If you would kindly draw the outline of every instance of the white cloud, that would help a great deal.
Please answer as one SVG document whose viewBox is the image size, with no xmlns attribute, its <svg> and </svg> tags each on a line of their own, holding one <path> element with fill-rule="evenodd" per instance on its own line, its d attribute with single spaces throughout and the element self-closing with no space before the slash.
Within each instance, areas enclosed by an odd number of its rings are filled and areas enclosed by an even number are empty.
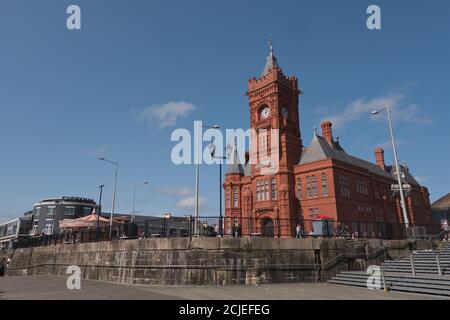
<svg viewBox="0 0 450 320">
<path fill-rule="evenodd" d="M 162 105 L 153 105 L 146 108 L 139 114 L 138 119 L 142 121 L 156 123 L 162 128 L 173 126 L 175 126 L 179 119 L 188 117 L 196 108 L 193 104 L 187 102 L 181 101 L 175 102 L 171 101 L 173 102 L 168 102 Z"/>
<path fill-rule="evenodd" d="M 177 203 L 177 207 L 185 209 L 191 209 L 195 208 L 196 197 L 194 196 L 190 196 L 182 199 Z M 206 204 L 206 199 L 202 197 L 199 197 L 199 207 L 204 207 Z"/>
<path fill-rule="evenodd" d="M 362 118 L 369 118 L 372 111 L 381 109 L 388 103 L 391 109 L 392 118 L 396 121 L 408 123 L 425 124 L 429 124 L 433 122 L 433 119 L 420 113 L 419 107 L 415 104 L 411 104 L 407 106 L 402 106 L 401 103 L 404 97 L 403 95 L 399 94 L 398 95 L 384 96 L 379 97 L 368 100 L 367 98 L 359 98 L 347 104 L 342 112 L 325 118 L 331 121 L 335 127 L 344 127 L 347 123 L 360 120 Z M 371 118 L 374 119 L 381 119 L 381 117 L 377 116 Z"/>
<path fill-rule="evenodd" d="M 181 197 L 191 196 L 195 193 L 194 192 L 191 188 L 187 187 L 181 187 L 168 186 L 164 187 L 161 187 L 156 189 L 156 191 L 162 194 L 169 195 L 173 195 Z"/>
<path fill-rule="evenodd" d="M 420 113 L 419 107 L 415 104 L 412 104 L 404 108 L 394 108 L 393 111 L 393 118 L 399 121 L 404 122 L 412 123 L 425 124 L 431 124 L 433 123 L 433 119 Z"/>
<path fill-rule="evenodd" d="M 103 146 L 101 147 L 96 150 L 91 152 L 92 155 L 96 157 L 102 156 L 106 153 L 107 149 L 105 146 Z"/>
</svg>

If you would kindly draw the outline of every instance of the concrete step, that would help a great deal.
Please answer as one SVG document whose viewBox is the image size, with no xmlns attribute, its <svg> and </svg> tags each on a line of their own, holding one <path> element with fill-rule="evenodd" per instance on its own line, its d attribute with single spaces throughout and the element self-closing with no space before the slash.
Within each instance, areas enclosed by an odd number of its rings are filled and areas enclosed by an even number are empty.
<svg viewBox="0 0 450 320">
<path fill-rule="evenodd" d="M 366 282 L 353 282 L 337 280 L 331 279 L 333 280 L 329 280 L 328 283 L 343 285 L 358 287 L 362 287 L 367 288 L 367 286 Z M 382 288 L 383 290 L 383 287 Z"/>
<path fill-rule="evenodd" d="M 450 296 L 450 291 L 448 287 L 432 285 L 433 284 L 412 284 L 408 285 L 400 282 L 398 283 L 391 283 L 387 281 L 388 288 L 392 291 L 404 292 L 415 293 L 436 295 L 443 296 Z M 337 279 L 333 279 L 328 281 L 329 283 L 356 287 L 367 288 L 367 281 L 353 281 Z M 384 290 L 384 286 L 381 282 L 380 289 Z"/>
<path fill-rule="evenodd" d="M 409 264 L 389 264 L 387 265 L 383 264 L 380 266 L 384 269 L 391 268 L 407 268 L 411 269 L 411 265 Z M 414 264 L 414 268 L 417 269 L 436 269 L 436 271 L 438 267 L 437 264 L 432 265 L 428 264 L 429 265 L 419 264 Z M 448 265 L 444 265 L 440 264 L 440 268 L 443 269 L 449 269 L 450 266 Z"/>
<path fill-rule="evenodd" d="M 412 274 L 412 271 L 407 269 L 387 269 L 384 271 L 392 273 L 403 273 Z M 416 270 L 416 276 L 417 274 L 428 275 L 439 275 L 436 269 L 435 271 L 429 270 Z M 445 275 L 450 275 L 450 271 L 442 271 L 442 274 Z"/>
<path fill-rule="evenodd" d="M 397 285 L 393 287 L 389 290 L 403 292 L 415 293 L 426 294 L 444 296 L 450 296 L 450 290 L 442 290 L 429 288 L 421 287 L 411 287 L 399 285 Z"/>
<path fill-rule="evenodd" d="M 435 278 L 420 277 L 404 276 L 399 276 L 391 275 L 386 277 L 386 282 L 388 286 L 399 285 L 409 286 L 426 287 L 437 289 L 441 289 L 450 290 L 450 278 L 444 280 L 441 276 L 441 279 Z M 344 275 L 340 274 L 331 280 L 343 282 L 360 283 L 365 284 L 367 281 L 369 275 L 364 275 L 358 274 L 352 275 L 348 274 Z"/>
<path fill-rule="evenodd" d="M 393 291 L 398 291 L 416 293 L 431 294 L 443 296 L 450 296 L 450 287 L 449 283 L 445 282 L 433 282 L 422 279 L 418 279 L 390 278 L 386 277 L 386 283 L 389 289 Z M 358 278 L 352 279 L 336 277 L 329 281 L 329 283 L 351 286 L 362 287 L 367 287 L 367 278 Z M 379 289 L 384 289 L 383 283 L 381 283 L 381 288 Z"/>
<path fill-rule="evenodd" d="M 411 266 L 409 265 L 383 265 L 381 266 L 384 270 L 393 269 L 404 269 L 411 270 Z M 414 268 L 416 270 L 438 270 L 438 269 L 437 265 L 432 266 L 430 265 L 425 266 L 415 265 Z M 449 269 L 447 268 L 446 268 L 442 266 L 441 265 L 441 269 Z"/>
<path fill-rule="evenodd" d="M 387 262 L 382 263 L 382 265 L 398 265 L 411 264 L 411 262 L 406 260 L 406 261 Z M 420 260 L 418 261 L 414 260 L 414 264 L 420 265 L 437 264 L 437 261 L 435 260 L 426 261 Z M 439 260 L 439 263 L 442 265 L 450 265 L 450 261 L 443 261 Z"/>
<path fill-rule="evenodd" d="M 426 266 L 423 268 L 417 268 L 415 277 L 411 275 L 410 268 L 405 267 L 389 268 L 383 267 L 386 283 L 389 289 L 393 291 L 446 296 L 450 297 L 450 275 L 443 275 L 441 276 L 437 274 L 437 268 Z M 334 284 L 361 287 L 367 287 L 367 280 L 369 276 L 365 271 L 343 271 L 335 277 L 328 281 Z M 382 283 L 380 289 L 384 289 Z"/>
</svg>

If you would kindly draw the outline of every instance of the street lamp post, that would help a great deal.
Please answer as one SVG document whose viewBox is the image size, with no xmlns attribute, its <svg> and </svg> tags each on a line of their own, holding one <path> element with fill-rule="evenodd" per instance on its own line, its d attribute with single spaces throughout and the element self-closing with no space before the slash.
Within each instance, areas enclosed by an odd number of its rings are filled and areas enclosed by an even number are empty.
<svg viewBox="0 0 450 320">
<path fill-rule="evenodd" d="M 110 239 L 112 237 L 112 233 L 113 219 L 115 211 L 115 204 L 116 192 L 117 184 L 118 166 L 119 166 L 118 162 L 112 161 L 100 156 L 100 157 L 97 158 L 100 160 L 105 161 L 114 165 L 115 167 L 114 186 L 113 190 L 112 207 L 110 218 L 110 222 L 109 237 Z"/>
<path fill-rule="evenodd" d="M 132 215 L 131 222 L 133 223 L 135 219 L 135 205 L 136 195 L 136 191 L 138 183 L 135 182 L 134 187 L 133 200 L 132 211 Z M 151 181 L 147 180 L 146 180 L 142 183 L 145 185 L 149 183 Z"/>
<path fill-rule="evenodd" d="M 97 233 L 98 235 L 99 225 L 99 221 L 101 213 L 102 196 L 104 186 L 103 184 L 99 186 L 100 191 L 99 202 L 99 210 L 97 220 Z"/>
<path fill-rule="evenodd" d="M 225 156 L 215 156 L 216 147 L 212 142 L 209 146 L 210 151 L 212 159 L 218 159 L 220 160 L 219 165 L 219 192 L 220 202 L 219 209 L 220 211 L 219 216 L 220 214 L 219 223 L 219 234 L 222 238 L 223 234 L 223 227 L 222 198 L 222 164 L 223 160 L 225 160 L 228 158 Z M 226 147 L 223 149 L 226 150 Z"/>
<path fill-rule="evenodd" d="M 201 152 L 200 155 L 199 155 L 202 136 L 201 132 L 201 128 L 208 128 L 217 129 L 221 128 L 217 125 L 209 126 L 199 124 L 198 133 L 196 141 L 196 147 L 194 151 L 196 152 L 196 157 L 194 158 L 196 163 L 196 170 L 195 191 L 195 216 L 194 231 L 194 235 L 196 236 L 200 235 L 198 234 L 199 208 L 199 165 L 201 157 Z"/>
<path fill-rule="evenodd" d="M 400 202 L 402 210 L 405 226 L 407 229 L 409 226 L 409 221 L 407 213 L 404 192 L 403 187 L 403 183 L 401 179 L 401 175 L 400 168 L 398 161 L 397 151 L 396 146 L 391 116 L 389 105 L 386 100 L 385 107 L 379 110 L 372 111 L 372 115 L 377 115 L 384 111 L 387 112 L 389 128 L 390 132 L 391 140 L 393 151 L 396 170 L 397 180 L 399 186 L 400 198 Z"/>
</svg>

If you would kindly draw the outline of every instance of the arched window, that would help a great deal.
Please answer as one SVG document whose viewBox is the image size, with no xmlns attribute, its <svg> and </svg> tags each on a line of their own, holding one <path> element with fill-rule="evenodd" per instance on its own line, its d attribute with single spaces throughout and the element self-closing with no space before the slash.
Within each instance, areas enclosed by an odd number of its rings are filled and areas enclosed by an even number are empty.
<svg viewBox="0 0 450 320">
<path fill-rule="evenodd" d="M 230 208 L 231 204 L 231 192 L 230 188 L 227 188 L 226 191 L 226 207 L 229 208 Z"/>
<path fill-rule="evenodd" d="M 322 193 L 322 194 L 324 197 L 328 196 L 328 192 L 327 175 L 324 173 L 322 173 L 321 177 Z"/>
<path fill-rule="evenodd" d="M 273 178 L 271 180 L 271 198 L 272 200 L 276 200 L 276 180 L 277 179 Z"/>
<path fill-rule="evenodd" d="M 302 180 L 299 176 L 299 178 L 297 178 L 297 195 L 300 200 L 302 197 Z"/>
<path fill-rule="evenodd" d="M 266 129 L 262 129 L 258 131 L 258 150 L 260 155 L 266 155 L 268 151 L 268 132 L 270 132 Z"/>
<path fill-rule="evenodd" d="M 265 179 L 265 185 L 264 189 L 265 191 L 265 195 L 264 200 L 266 200 L 266 201 L 270 199 L 269 196 L 269 180 L 267 179 Z"/>
<path fill-rule="evenodd" d="M 233 187 L 233 207 L 236 208 L 237 208 L 239 203 L 238 200 L 238 187 Z"/>
<path fill-rule="evenodd" d="M 307 192 L 307 196 L 308 198 L 312 198 L 312 194 L 311 177 L 309 176 L 306 177 Z"/>
<path fill-rule="evenodd" d="M 317 197 L 317 185 L 316 176 L 312 176 L 311 180 L 312 188 L 312 197 Z"/>
<path fill-rule="evenodd" d="M 260 180 L 256 181 L 256 200 L 259 201 L 261 200 L 260 189 L 260 181 L 258 181 Z"/>
</svg>

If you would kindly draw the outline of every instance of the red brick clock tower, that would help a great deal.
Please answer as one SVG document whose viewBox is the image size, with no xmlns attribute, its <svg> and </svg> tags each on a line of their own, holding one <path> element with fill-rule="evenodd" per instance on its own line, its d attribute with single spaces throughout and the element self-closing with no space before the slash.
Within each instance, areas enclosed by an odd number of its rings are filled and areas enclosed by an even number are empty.
<svg viewBox="0 0 450 320">
<path fill-rule="evenodd" d="M 278 64 L 273 52 L 272 44 L 270 44 L 270 50 L 264 70 L 259 78 L 251 78 L 248 82 L 248 88 L 247 95 L 249 99 L 250 127 L 255 133 L 250 154 L 252 164 L 246 162 L 245 169 L 240 172 L 235 166 L 233 170 L 229 170 L 225 180 L 225 192 L 232 197 L 233 192 L 226 187 L 236 188 L 236 178 L 240 177 L 239 196 L 239 208 L 232 208 L 233 200 L 226 203 L 226 216 L 239 218 L 243 233 L 259 233 L 265 236 L 293 236 L 295 227 L 293 220 L 300 220 L 299 202 L 295 195 L 295 189 L 294 166 L 299 163 L 302 145 L 299 122 L 299 91 L 297 78 L 285 76 Z"/>
</svg>

